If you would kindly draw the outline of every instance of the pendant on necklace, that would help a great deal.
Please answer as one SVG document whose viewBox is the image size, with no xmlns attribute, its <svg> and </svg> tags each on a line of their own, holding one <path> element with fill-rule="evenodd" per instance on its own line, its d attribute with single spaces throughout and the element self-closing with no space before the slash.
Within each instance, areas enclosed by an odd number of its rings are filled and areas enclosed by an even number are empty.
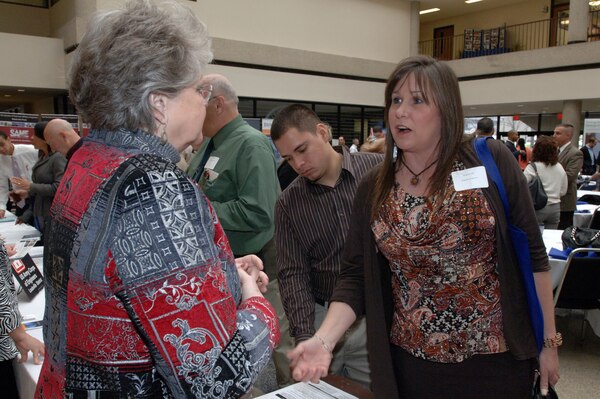
<svg viewBox="0 0 600 399">
<path fill-rule="evenodd" d="M 413 176 L 410 181 L 412 185 L 416 186 L 418 184 L 420 180 L 418 176 Z"/>
</svg>

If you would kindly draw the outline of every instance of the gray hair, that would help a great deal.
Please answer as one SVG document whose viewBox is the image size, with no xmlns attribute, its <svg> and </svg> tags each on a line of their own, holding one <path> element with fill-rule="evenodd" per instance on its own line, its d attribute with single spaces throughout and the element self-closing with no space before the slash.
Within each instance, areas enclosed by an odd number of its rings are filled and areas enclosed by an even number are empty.
<svg viewBox="0 0 600 399">
<path fill-rule="evenodd" d="M 214 96 L 224 96 L 225 100 L 230 101 L 238 105 L 239 103 L 239 99 L 233 87 L 229 81 L 225 79 L 218 75 L 211 75 L 206 78 L 206 82 L 211 83 L 213 87 L 212 94 Z"/>
<path fill-rule="evenodd" d="M 131 130 L 143 129 L 154 133 L 157 126 L 149 99 L 150 94 L 157 92 L 171 97 L 193 84 L 212 59 L 209 36 L 205 26 L 191 10 L 171 0 L 158 6 L 149 0 L 129 0 L 123 9 L 99 12 L 90 21 L 88 28 L 77 49 L 70 72 L 70 98 L 84 120 L 90 123 L 92 128 L 114 130 L 121 127 Z"/>
</svg>

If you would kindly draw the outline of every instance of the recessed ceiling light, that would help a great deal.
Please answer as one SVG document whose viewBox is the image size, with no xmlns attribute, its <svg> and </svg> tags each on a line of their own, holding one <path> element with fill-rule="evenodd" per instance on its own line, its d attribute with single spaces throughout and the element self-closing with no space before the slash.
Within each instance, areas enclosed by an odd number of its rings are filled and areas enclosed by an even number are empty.
<svg viewBox="0 0 600 399">
<path fill-rule="evenodd" d="M 13 97 L 9 94 L 5 94 L 4 97 L 8 98 Z"/>
<path fill-rule="evenodd" d="M 25 89 L 17 89 L 18 92 L 25 92 Z"/>
<path fill-rule="evenodd" d="M 440 9 L 438 8 L 430 8 L 432 9 L 428 9 L 420 11 L 419 14 L 424 14 L 440 11 Z"/>
<path fill-rule="evenodd" d="M 522 104 L 518 104 L 517 107 L 524 107 L 524 105 Z"/>
<path fill-rule="evenodd" d="M 479 2 L 483 0 L 466 0 L 465 3 L 469 4 Z"/>
</svg>

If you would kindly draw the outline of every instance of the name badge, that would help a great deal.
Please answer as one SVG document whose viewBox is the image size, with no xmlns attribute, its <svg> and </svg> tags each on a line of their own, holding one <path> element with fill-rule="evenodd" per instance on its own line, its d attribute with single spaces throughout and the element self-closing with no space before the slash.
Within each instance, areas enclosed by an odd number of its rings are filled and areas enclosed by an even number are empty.
<svg viewBox="0 0 600 399">
<path fill-rule="evenodd" d="M 218 162 L 220 158 L 215 156 L 210 156 L 205 165 L 205 169 L 209 169 L 214 170 L 214 169 Z"/>
<path fill-rule="evenodd" d="M 479 166 L 464 170 L 452 172 L 451 175 L 453 182 L 454 187 L 457 192 L 473 189 L 480 188 L 487 188 L 489 185 L 486 172 L 484 166 Z"/>
</svg>

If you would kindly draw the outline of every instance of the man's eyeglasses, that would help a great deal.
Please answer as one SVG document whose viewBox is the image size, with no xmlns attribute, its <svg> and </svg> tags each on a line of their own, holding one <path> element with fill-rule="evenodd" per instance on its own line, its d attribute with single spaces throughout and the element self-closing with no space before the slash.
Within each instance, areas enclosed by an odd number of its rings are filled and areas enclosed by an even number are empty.
<svg viewBox="0 0 600 399">
<path fill-rule="evenodd" d="M 208 104 L 208 103 L 211 98 L 213 87 L 210 83 L 205 85 L 199 86 L 200 87 L 196 88 L 197 92 L 203 97 L 205 105 Z"/>
</svg>

